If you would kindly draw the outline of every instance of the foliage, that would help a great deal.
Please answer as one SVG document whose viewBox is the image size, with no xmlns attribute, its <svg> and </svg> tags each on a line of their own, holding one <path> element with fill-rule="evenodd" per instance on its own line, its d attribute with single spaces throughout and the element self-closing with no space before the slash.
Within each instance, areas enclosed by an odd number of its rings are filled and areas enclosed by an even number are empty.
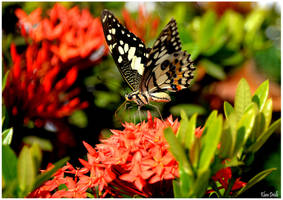
<svg viewBox="0 0 283 200">
<path fill-rule="evenodd" d="M 238 196 L 271 173 L 276 168 L 272 168 L 261 172 L 254 176 L 242 189 L 237 192 L 233 192 L 232 186 L 236 183 L 234 178 L 230 178 L 229 187 L 222 189 L 222 191 L 216 187 L 217 183 L 211 181 L 211 176 L 221 169 L 230 166 L 236 169 L 233 172 L 239 176 L 250 166 L 253 161 L 254 154 L 258 151 L 271 135 L 281 125 L 281 118 L 271 124 L 272 100 L 268 98 L 269 84 L 268 80 L 262 83 L 251 97 L 249 86 L 244 78 L 238 84 L 234 107 L 227 102 L 224 103 L 225 118 L 217 114 L 217 111 L 213 111 L 209 116 L 204 126 L 204 130 L 200 140 L 193 137 L 196 121 L 196 116 L 195 114 L 189 120 L 184 112 L 181 113 L 182 120 L 176 137 L 170 129 L 166 129 L 164 133 L 167 140 L 170 145 L 170 150 L 175 157 L 179 164 L 180 178 L 174 181 L 174 191 L 175 197 L 199 197 L 204 195 L 208 186 L 212 187 L 218 197 L 226 197 L 229 195 Z"/>
</svg>

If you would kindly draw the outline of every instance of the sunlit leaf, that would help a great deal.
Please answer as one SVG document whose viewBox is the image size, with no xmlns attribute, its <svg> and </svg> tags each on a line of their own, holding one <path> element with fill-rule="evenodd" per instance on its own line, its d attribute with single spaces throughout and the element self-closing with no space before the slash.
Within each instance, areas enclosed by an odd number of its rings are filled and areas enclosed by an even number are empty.
<svg viewBox="0 0 283 200">
<path fill-rule="evenodd" d="M 234 107 L 237 117 L 237 118 L 239 121 L 247 108 L 251 103 L 251 95 L 250 88 L 246 80 L 242 78 L 238 84 L 236 92 L 235 99 Z"/>
<path fill-rule="evenodd" d="M 166 139 L 170 146 L 169 151 L 170 149 L 170 151 L 178 162 L 179 162 L 179 165 L 183 167 L 185 172 L 185 173 L 189 173 L 187 174 L 192 175 L 192 171 L 190 168 L 189 163 L 186 156 L 185 151 L 180 143 L 173 132 L 172 128 L 166 128 L 164 131 L 164 135 Z"/>
<path fill-rule="evenodd" d="M 234 113 L 234 108 L 233 107 L 229 102 L 225 101 L 224 102 L 224 113 L 226 118 L 229 118 L 229 116 L 233 111 Z"/>
<path fill-rule="evenodd" d="M 199 167 L 198 171 L 204 172 L 205 171 L 208 169 L 211 162 L 214 157 L 217 147 L 220 141 L 222 130 L 222 125 L 223 121 L 221 116 L 217 117 L 214 117 L 211 121 L 207 127 L 207 132 L 204 138 L 203 148 L 200 155 Z"/>
<path fill-rule="evenodd" d="M 263 116 L 264 114 L 265 121 L 265 125 L 264 130 L 266 130 L 270 124 L 272 117 L 272 99 L 268 99 L 265 104 L 262 110 Z"/>
<path fill-rule="evenodd" d="M 31 191 L 35 179 L 36 173 L 36 168 L 35 163 L 32 157 L 31 150 L 26 146 L 24 146 L 20 153 L 18 160 L 17 170 L 18 174 L 18 178 L 19 186 L 20 189 L 22 194 L 19 196 L 24 197 Z"/>
<path fill-rule="evenodd" d="M 2 91 L 3 91 L 6 85 L 8 74 L 9 76 L 9 71 L 7 71 L 4 76 L 2 80 Z"/>
<path fill-rule="evenodd" d="M 42 159 L 42 153 L 38 143 L 33 143 L 30 149 L 35 165 L 36 172 L 37 171 L 38 171 L 40 167 Z"/>
<path fill-rule="evenodd" d="M 12 140 L 13 134 L 13 128 L 8 128 L 10 129 L 7 129 L 2 132 L 2 144 L 5 145 L 10 145 Z"/>
<path fill-rule="evenodd" d="M 269 90 L 269 81 L 267 80 L 265 81 L 259 86 L 255 92 L 253 98 L 252 96 L 252 101 L 256 103 L 258 106 L 260 112 L 261 112 L 264 106 L 268 96 Z"/>
</svg>

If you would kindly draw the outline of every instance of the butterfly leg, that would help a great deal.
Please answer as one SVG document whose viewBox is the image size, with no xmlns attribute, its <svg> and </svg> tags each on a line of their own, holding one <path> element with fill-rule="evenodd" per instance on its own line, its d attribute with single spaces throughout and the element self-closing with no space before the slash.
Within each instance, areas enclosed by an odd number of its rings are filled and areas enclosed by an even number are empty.
<svg viewBox="0 0 283 200">
<path fill-rule="evenodd" d="M 163 121 L 163 118 L 160 111 L 159 107 L 155 105 L 149 103 L 148 105 L 149 105 L 155 108 L 159 114 L 162 121 Z"/>
</svg>

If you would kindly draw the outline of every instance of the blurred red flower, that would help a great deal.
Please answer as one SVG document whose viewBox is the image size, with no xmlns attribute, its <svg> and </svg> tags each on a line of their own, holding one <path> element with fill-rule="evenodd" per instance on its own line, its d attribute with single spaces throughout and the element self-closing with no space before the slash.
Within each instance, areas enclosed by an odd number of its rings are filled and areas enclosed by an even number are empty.
<svg viewBox="0 0 283 200">
<path fill-rule="evenodd" d="M 78 71 L 77 66 L 72 66 L 68 71 L 62 71 L 61 66 L 52 60 L 52 54 L 49 50 L 50 47 L 48 43 L 43 42 L 41 49 L 35 44 L 29 45 L 25 53 L 21 55 L 17 54 L 15 45 L 11 44 L 11 53 L 13 65 L 8 76 L 6 86 L 3 92 L 4 103 L 14 116 L 23 117 L 25 124 L 30 120 L 35 120 L 35 125 L 40 126 L 44 125 L 46 120 L 58 119 L 70 115 L 73 111 L 87 107 L 87 102 L 80 102 L 80 99 L 76 96 L 80 93 L 78 88 L 70 89 L 76 80 Z"/>
<path fill-rule="evenodd" d="M 130 14 L 127 9 L 123 9 L 122 13 L 125 23 L 126 27 L 133 33 L 137 36 L 144 42 L 148 42 L 153 39 L 155 39 L 160 21 L 161 20 L 157 17 L 153 17 L 153 15 L 149 13 L 147 13 L 145 9 L 143 5 L 139 6 L 138 17 L 136 20 L 132 18 Z"/>
<path fill-rule="evenodd" d="M 47 11 L 47 17 L 41 19 L 41 9 L 39 8 L 34 11 L 28 16 L 22 9 L 18 9 L 14 12 L 19 19 L 19 25 L 22 35 L 32 39 L 35 42 L 47 41 L 50 45 L 51 50 L 64 64 L 64 66 L 75 65 L 77 62 L 79 68 L 83 68 L 91 66 L 102 58 L 102 56 L 106 55 L 108 51 L 106 47 L 102 26 L 99 18 L 93 18 L 87 9 L 83 9 L 82 11 L 76 6 L 68 10 L 63 6 L 58 3 L 56 3 L 53 8 Z"/>
</svg>

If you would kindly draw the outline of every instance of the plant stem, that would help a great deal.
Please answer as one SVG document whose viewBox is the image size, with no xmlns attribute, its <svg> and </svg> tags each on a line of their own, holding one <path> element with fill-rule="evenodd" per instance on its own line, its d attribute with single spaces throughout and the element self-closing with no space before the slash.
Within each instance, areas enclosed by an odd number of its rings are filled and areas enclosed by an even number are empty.
<svg viewBox="0 0 283 200">
<path fill-rule="evenodd" d="M 223 197 L 225 198 L 229 197 L 229 195 L 233 185 L 234 185 L 235 180 L 232 176 L 231 179 L 230 178 L 227 190 L 225 190 Z"/>
<path fill-rule="evenodd" d="M 218 188 L 215 182 L 211 180 L 210 183 L 210 185 L 216 193 L 218 197 L 219 198 L 223 197 L 222 196 L 218 189 Z"/>
</svg>

